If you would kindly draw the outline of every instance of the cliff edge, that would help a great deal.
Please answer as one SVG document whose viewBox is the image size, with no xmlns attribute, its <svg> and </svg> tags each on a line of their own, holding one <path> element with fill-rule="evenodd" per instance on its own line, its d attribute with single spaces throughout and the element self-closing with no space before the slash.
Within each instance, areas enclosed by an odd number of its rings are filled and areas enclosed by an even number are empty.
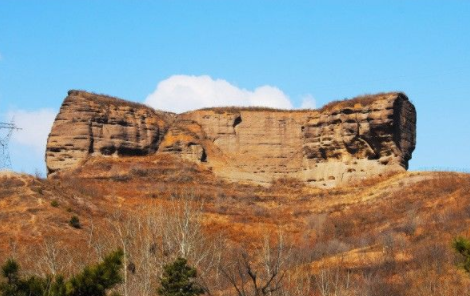
<svg viewBox="0 0 470 296">
<path fill-rule="evenodd" d="M 265 108 L 214 108 L 192 111 L 177 115 L 169 112 L 158 111 L 146 106 L 107 96 L 72 90 L 64 101 L 50 133 L 46 151 L 46 162 L 49 174 L 75 168 L 91 157 L 122 157 L 168 153 L 198 163 L 209 168 L 218 176 L 232 181 L 265 184 L 279 178 L 295 178 L 314 186 L 331 187 L 372 176 L 392 172 L 406 170 L 416 143 L 416 109 L 404 93 L 385 93 L 332 103 L 318 110 L 280 110 Z"/>
</svg>

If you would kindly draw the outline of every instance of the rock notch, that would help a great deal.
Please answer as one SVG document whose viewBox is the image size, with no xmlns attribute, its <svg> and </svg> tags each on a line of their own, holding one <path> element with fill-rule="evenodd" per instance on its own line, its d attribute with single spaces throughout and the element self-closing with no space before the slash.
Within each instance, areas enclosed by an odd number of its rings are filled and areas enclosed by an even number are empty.
<svg viewBox="0 0 470 296">
<path fill-rule="evenodd" d="M 91 157 L 121 157 L 168 153 L 209 167 L 218 176 L 232 181 L 268 184 L 279 178 L 296 178 L 314 186 L 330 187 L 368 177 L 407 169 L 416 142 L 416 110 L 404 93 L 385 93 L 331 103 L 319 110 L 280 110 L 265 108 L 214 108 L 192 111 L 177 115 L 173 113 L 158 111 L 146 106 L 106 96 L 71 90 L 64 101 L 49 136 L 46 153 L 46 162 L 49 174 L 74 168 Z"/>
</svg>

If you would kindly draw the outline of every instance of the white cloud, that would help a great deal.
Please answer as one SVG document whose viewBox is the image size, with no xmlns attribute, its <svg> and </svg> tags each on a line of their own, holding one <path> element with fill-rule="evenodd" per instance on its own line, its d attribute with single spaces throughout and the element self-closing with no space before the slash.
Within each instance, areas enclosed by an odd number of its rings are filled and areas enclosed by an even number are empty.
<svg viewBox="0 0 470 296">
<path fill-rule="evenodd" d="M 146 98 L 145 103 L 154 108 L 178 113 L 208 107 L 233 106 L 261 106 L 277 108 L 289 109 L 293 107 L 291 102 L 288 96 L 276 87 L 266 85 L 258 87 L 252 91 L 247 89 L 239 88 L 222 79 L 214 79 L 206 75 L 200 76 L 174 75 L 158 83 L 156 90 Z"/>
<path fill-rule="evenodd" d="M 7 119 L 13 119 L 17 127 L 22 129 L 14 132 L 11 139 L 13 144 L 24 146 L 30 149 L 39 156 L 44 157 L 48 134 L 49 134 L 57 112 L 50 109 L 38 109 L 40 110 L 31 111 L 19 110 L 9 111 L 6 116 Z"/>
<path fill-rule="evenodd" d="M 302 97 L 301 109 L 315 109 L 316 107 L 316 101 L 312 95 L 310 94 L 308 94 Z"/>
</svg>

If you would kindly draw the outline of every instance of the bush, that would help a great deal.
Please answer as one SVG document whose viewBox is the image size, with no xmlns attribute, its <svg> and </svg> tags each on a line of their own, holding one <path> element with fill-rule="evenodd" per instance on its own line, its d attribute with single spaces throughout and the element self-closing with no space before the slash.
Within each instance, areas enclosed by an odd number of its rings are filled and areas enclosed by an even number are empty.
<svg viewBox="0 0 470 296">
<path fill-rule="evenodd" d="M 458 253 L 462 255 L 463 259 L 463 261 L 461 265 L 465 270 L 466 272 L 470 273 L 470 240 L 467 239 L 462 237 L 459 237 L 453 240 L 453 247 Z"/>
<path fill-rule="evenodd" d="M 76 216 L 72 216 L 69 222 L 70 226 L 71 226 L 77 229 L 80 229 L 81 227 L 80 221 L 78 217 Z"/>
<path fill-rule="evenodd" d="M 59 207 L 59 204 L 57 200 L 52 200 L 54 201 L 50 201 L 52 202 L 50 203 L 52 207 Z"/>
<path fill-rule="evenodd" d="M 67 291 L 67 296 L 79 296 L 83 295 L 92 296 L 105 296 L 107 290 L 122 282 L 122 277 L 120 271 L 123 264 L 122 260 L 124 254 L 122 250 L 117 250 L 109 255 L 100 263 L 94 266 L 88 266 L 79 274 L 73 277 L 66 283 Z"/>
<path fill-rule="evenodd" d="M 59 275 L 53 277 L 48 275 L 44 278 L 33 276 L 23 279 L 19 278 L 19 267 L 15 260 L 9 259 L 2 267 L 2 274 L 6 281 L 0 284 L 0 296 L 80 296 L 84 295 L 91 296 L 105 296 L 108 290 L 122 282 L 122 277 L 120 273 L 122 266 L 122 260 L 123 254 L 122 250 L 117 250 L 104 258 L 103 262 L 92 266 L 87 266 L 80 274 L 73 276 L 70 280 L 66 281 L 63 276 Z"/>
<path fill-rule="evenodd" d="M 183 258 L 177 258 L 174 262 L 165 266 L 162 278 L 160 279 L 161 285 L 157 291 L 159 295 L 168 296 L 195 296 L 203 294 L 204 290 L 195 283 L 194 280 L 197 276 L 197 272 L 196 269 L 188 265 L 187 264 L 187 260 Z"/>
</svg>

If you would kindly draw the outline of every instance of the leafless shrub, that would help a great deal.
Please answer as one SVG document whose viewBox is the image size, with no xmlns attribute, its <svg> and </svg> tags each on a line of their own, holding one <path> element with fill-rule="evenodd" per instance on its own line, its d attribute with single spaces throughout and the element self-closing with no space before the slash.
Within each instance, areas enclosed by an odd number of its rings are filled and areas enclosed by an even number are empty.
<svg viewBox="0 0 470 296">
<path fill-rule="evenodd" d="M 347 99 L 340 101 L 333 101 L 327 104 L 320 109 L 321 112 L 326 111 L 330 111 L 334 108 L 336 107 L 341 108 L 349 108 L 354 107 L 355 104 L 368 105 L 379 99 L 380 99 L 389 95 L 400 95 L 404 96 L 404 94 L 400 93 L 395 93 L 392 92 L 388 93 L 384 93 L 374 94 L 372 95 L 368 94 L 360 96 L 351 99 Z"/>
<path fill-rule="evenodd" d="M 401 228 L 401 229 L 405 234 L 410 236 L 414 234 L 416 230 L 420 223 L 420 219 L 416 211 L 410 211 L 405 218 L 405 220 Z"/>
<path fill-rule="evenodd" d="M 351 277 L 349 272 L 344 273 L 338 268 L 328 269 L 330 268 L 322 268 L 318 274 L 314 276 L 315 289 L 319 295 L 324 296 L 336 295 L 341 296 L 352 295 L 351 282 Z"/>
<path fill-rule="evenodd" d="M 287 272 L 288 268 L 290 252 L 291 248 L 286 245 L 282 234 L 280 231 L 274 248 L 268 236 L 265 236 L 263 246 L 257 250 L 249 250 L 241 248 L 233 249 L 227 262 L 221 268 L 222 274 L 236 292 L 237 296 L 253 296 L 282 295 L 285 288 L 283 282 Z"/>
<path fill-rule="evenodd" d="M 219 284 L 213 276 L 217 274 L 215 270 L 219 268 L 221 252 L 222 248 L 218 246 L 223 240 L 208 237 L 203 231 L 201 222 L 202 204 L 195 201 L 193 196 L 183 194 L 172 198 L 171 203 L 164 208 L 156 204 L 150 207 L 139 209 L 139 214 L 132 215 L 128 213 L 116 212 L 110 221 L 114 230 L 114 239 L 124 252 L 124 264 L 127 268 L 123 270 L 124 276 L 124 282 L 121 288 L 123 295 L 153 295 L 158 279 L 161 275 L 164 265 L 180 257 L 186 258 L 198 271 L 198 276 L 203 286 L 209 291 Z"/>
<path fill-rule="evenodd" d="M 323 213 L 312 213 L 307 219 L 307 224 L 309 228 L 314 230 L 319 234 L 323 233 L 325 223 L 327 218 L 327 214 Z"/>
</svg>

